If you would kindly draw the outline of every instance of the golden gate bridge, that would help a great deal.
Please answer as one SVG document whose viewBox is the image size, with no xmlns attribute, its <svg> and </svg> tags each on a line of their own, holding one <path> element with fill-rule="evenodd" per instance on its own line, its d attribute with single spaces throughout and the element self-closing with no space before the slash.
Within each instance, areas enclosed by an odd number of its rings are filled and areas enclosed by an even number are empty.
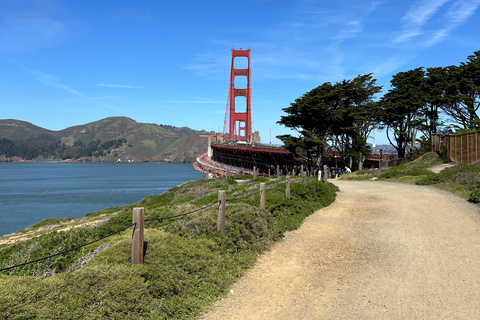
<svg viewBox="0 0 480 320">
<path fill-rule="evenodd" d="M 227 103 L 223 129 L 222 133 L 211 132 L 208 144 L 208 152 L 198 157 L 193 165 L 198 171 L 207 172 L 209 176 L 225 176 L 228 172 L 232 174 L 273 175 L 279 175 L 297 170 L 302 163 L 295 159 L 294 154 L 284 148 L 261 144 L 259 132 L 252 132 L 251 93 L 251 70 L 250 59 L 251 49 L 245 50 L 231 48 L 231 63 Z M 239 59 L 246 60 L 245 68 L 236 68 Z M 243 87 L 236 87 L 239 83 L 247 84 Z"/>
<path fill-rule="evenodd" d="M 251 94 L 251 70 L 250 59 L 251 49 L 245 50 L 231 48 L 231 63 L 227 103 L 223 128 L 223 132 L 219 133 L 211 132 L 208 141 L 208 152 L 196 158 L 193 165 L 198 171 L 207 172 L 208 176 L 213 177 L 224 176 L 228 173 L 233 174 L 247 174 L 263 176 L 274 175 L 278 176 L 290 173 L 299 172 L 302 163 L 296 159 L 294 154 L 285 148 L 262 144 L 258 132 L 252 132 Z M 373 167 L 379 167 L 381 161 L 386 159 L 382 156 L 373 155 L 367 159 L 363 165 Z M 328 162 L 330 167 L 343 163 L 338 152 L 333 152 Z M 247 59 L 245 68 L 235 68 L 237 59 Z M 236 87 L 237 83 L 247 84 L 243 87 Z M 244 109 L 237 108 L 236 102 Z"/>
</svg>

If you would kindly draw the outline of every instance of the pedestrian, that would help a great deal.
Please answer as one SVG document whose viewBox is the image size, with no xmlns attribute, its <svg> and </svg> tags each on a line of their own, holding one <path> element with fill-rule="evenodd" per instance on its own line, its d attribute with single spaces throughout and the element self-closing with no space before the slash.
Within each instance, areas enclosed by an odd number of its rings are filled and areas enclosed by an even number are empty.
<svg viewBox="0 0 480 320">
<path fill-rule="evenodd" d="M 347 173 L 351 173 L 352 172 L 350 168 L 346 166 L 345 167 L 345 172 Z"/>
</svg>

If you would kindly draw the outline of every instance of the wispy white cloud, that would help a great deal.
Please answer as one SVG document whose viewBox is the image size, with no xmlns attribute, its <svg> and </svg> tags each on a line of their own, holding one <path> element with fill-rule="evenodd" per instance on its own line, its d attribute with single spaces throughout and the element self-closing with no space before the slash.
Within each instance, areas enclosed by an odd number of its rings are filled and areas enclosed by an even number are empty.
<svg viewBox="0 0 480 320">
<path fill-rule="evenodd" d="M 56 6 L 47 4 L 47 1 L 28 1 L 12 10 L 8 10 L 9 6 L 7 2 L 0 12 L 0 53 L 13 54 L 25 53 L 37 50 L 43 47 L 57 43 L 61 39 L 67 34 L 67 26 L 64 22 L 57 18 L 52 18 L 56 10 Z"/>
<path fill-rule="evenodd" d="M 431 34 L 427 40 L 423 43 L 424 46 L 429 47 L 430 47 L 438 43 L 439 43 L 449 36 L 452 29 L 453 28 L 443 28 L 445 29 L 440 29 L 433 32 Z"/>
<path fill-rule="evenodd" d="M 351 38 L 353 38 L 359 33 L 363 31 L 363 23 L 361 20 L 357 19 L 358 20 L 347 21 L 340 29 L 338 33 L 332 38 L 335 40 L 341 42 Z"/>
<path fill-rule="evenodd" d="M 453 3 L 447 14 L 447 18 L 449 18 L 451 22 L 455 23 L 460 24 L 464 22 L 472 16 L 473 16 L 480 5 L 480 0 L 458 0 Z"/>
<path fill-rule="evenodd" d="M 126 85 L 110 84 L 97 84 L 98 86 L 107 87 L 121 88 L 136 89 L 140 89 L 144 87 L 140 86 L 136 86 Z"/>
<path fill-rule="evenodd" d="M 403 30 L 399 36 L 394 40 L 394 43 L 397 43 L 409 41 L 412 38 L 423 34 L 422 28 L 441 8 L 445 4 L 451 0 L 421 0 L 416 2 L 402 18 L 403 26 Z"/>
<path fill-rule="evenodd" d="M 348 12 L 340 19 L 341 23 L 335 34 L 329 38 L 333 40 L 331 42 L 324 50 L 330 54 L 330 58 L 329 63 L 323 68 L 329 72 L 329 78 L 333 81 L 340 80 L 346 76 L 344 62 L 346 58 L 343 47 L 345 42 L 353 40 L 363 33 L 365 29 L 365 22 L 370 14 L 372 14 L 382 2 L 377 1 L 373 1 L 361 12 L 356 11 L 354 16 L 352 12 Z"/>
<path fill-rule="evenodd" d="M 228 53 L 223 54 L 219 54 L 212 52 L 201 54 L 196 56 L 192 62 L 183 66 L 183 68 L 189 70 L 193 71 L 196 75 L 201 76 L 206 76 L 212 78 L 224 77 L 228 72 L 230 65 L 230 61 Z"/>
<path fill-rule="evenodd" d="M 92 97 L 77 90 L 63 83 L 59 78 L 54 75 L 43 72 L 36 70 L 30 69 L 21 64 L 16 62 L 16 64 L 22 68 L 26 73 L 36 76 L 37 80 L 42 83 L 48 86 L 65 91 L 76 96 L 81 97 L 86 100 L 91 101 L 97 104 L 115 111 L 120 112 L 122 111 L 120 109 L 112 105 L 99 102 L 99 100 L 110 99 L 115 97 L 112 96 Z"/>
<path fill-rule="evenodd" d="M 102 104 L 103 106 L 108 108 L 114 111 L 118 112 L 122 112 L 122 110 L 117 107 L 107 104 Z"/>
<path fill-rule="evenodd" d="M 38 71 L 36 70 L 27 69 L 26 71 L 31 74 L 36 75 L 38 80 L 44 84 L 52 87 L 67 91 L 75 95 L 84 96 L 82 97 L 87 97 L 86 95 L 82 93 L 77 90 L 70 87 L 62 83 L 56 76 Z"/>
<path fill-rule="evenodd" d="M 480 6 L 480 0 L 456 0 L 444 11 L 439 11 L 452 0 L 420 0 L 406 13 L 402 20 L 403 24 L 401 34 L 394 39 L 393 43 L 408 43 L 418 36 L 418 41 L 417 45 L 424 47 L 430 47 L 448 38 L 452 31 L 457 28 L 474 15 L 477 10 Z M 443 17 L 440 21 L 440 27 L 436 27 L 432 20 L 434 16 L 438 16 L 443 12 Z"/>
<path fill-rule="evenodd" d="M 429 47 L 434 45 L 448 38 L 449 35 L 457 28 L 467 21 L 470 17 L 474 15 L 477 10 L 480 6 L 480 0 L 456 0 L 450 7 L 445 15 L 445 21 L 446 21 L 443 25 L 443 27 L 431 33 L 429 39 L 425 42 L 425 46 Z"/>
<path fill-rule="evenodd" d="M 383 1 L 370 1 L 361 5 L 351 5 L 346 9 L 334 9 L 319 1 L 310 1 L 302 1 L 297 5 L 292 5 L 293 10 L 290 11 L 290 18 L 279 23 L 257 31 L 261 39 L 250 44 L 255 53 L 252 57 L 252 67 L 255 71 L 255 79 L 291 79 L 303 81 L 318 80 L 320 75 L 324 77 L 333 76 L 338 77 L 344 74 L 344 60 L 346 56 L 343 51 L 345 42 L 355 39 L 365 31 L 365 21 L 369 15 L 376 10 Z M 225 50 L 220 53 L 210 52 L 195 56 L 192 62 L 183 67 L 192 71 L 199 76 L 228 79 L 230 63 L 230 52 Z M 233 42 L 215 39 L 211 41 L 212 47 L 223 46 Z M 240 44 L 235 44 L 236 49 L 241 47 L 246 48 Z"/>
<path fill-rule="evenodd" d="M 397 70 L 403 65 L 404 65 L 407 61 L 406 57 L 394 56 L 382 62 L 379 62 L 372 66 L 368 66 L 368 72 L 372 72 L 377 78 L 383 77 L 391 74 L 396 70 Z"/>
</svg>

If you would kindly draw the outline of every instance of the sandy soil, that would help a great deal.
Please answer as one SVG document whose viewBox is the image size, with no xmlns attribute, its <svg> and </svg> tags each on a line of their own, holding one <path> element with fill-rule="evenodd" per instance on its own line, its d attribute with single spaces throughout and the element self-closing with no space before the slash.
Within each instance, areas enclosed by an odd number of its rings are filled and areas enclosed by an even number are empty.
<svg viewBox="0 0 480 320">
<path fill-rule="evenodd" d="M 284 240 L 261 257 L 256 265 L 236 284 L 231 288 L 233 293 L 217 303 L 203 319 L 480 319 L 480 222 L 477 208 L 463 200 L 446 192 L 427 187 L 371 181 L 334 181 L 341 189 L 334 204 L 317 212 L 308 218 L 298 230 L 288 233 Z"/>
<path fill-rule="evenodd" d="M 47 232 L 55 231 L 60 232 L 64 232 L 76 228 L 81 228 L 94 225 L 97 225 L 105 220 L 102 216 L 92 218 L 91 221 L 82 222 L 80 223 L 76 220 L 57 225 L 46 226 L 39 229 L 34 230 L 23 233 L 14 233 L 5 235 L 2 237 L 0 237 L 0 245 L 5 244 L 10 244 L 31 239 L 39 236 Z M 106 219 L 109 219 L 108 216 Z"/>
<path fill-rule="evenodd" d="M 447 168 L 451 167 L 455 165 L 454 163 L 444 163 L 446 164 L 442 164 L 434 166 L 433 166 L 427 169 L 433 172 L 438 174 L 441 171 L 446 168 Z"/>
</svg>

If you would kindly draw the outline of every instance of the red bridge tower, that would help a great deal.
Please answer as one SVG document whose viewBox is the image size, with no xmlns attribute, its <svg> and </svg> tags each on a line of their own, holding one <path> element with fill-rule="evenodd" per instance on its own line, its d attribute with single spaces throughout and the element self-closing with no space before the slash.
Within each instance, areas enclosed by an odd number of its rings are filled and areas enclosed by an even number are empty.
<svg viewBox="0 0 480 320">
<path fill-rule="evenodd" d="M 232 54 L 231 67 L 227 106 L 224 125 L 224 133 L 228 134 L 227 140 L 245 140 L 250 141 L 252 132 L 251 117 L 251 94 L 250 77 L 251 73 L 250 64 L 250 48 L 247 50 L 236 50 L 232 48 L 231 50 Z M 235 58 L 239 57 L 246 57 L 247 61 L 247 68 L 235 68 Z M 245 110 L 237 112 L 235 102 L 236 103 L 236 97 L 245 97 L 244 104 L 241 98 L 238 100 L 242 105 L 245 105 Z M 246 88 L 237 88 L 235 85 L 235 80 L 241 80 L 240 77 L 246 77 Z"/>
</svg>

